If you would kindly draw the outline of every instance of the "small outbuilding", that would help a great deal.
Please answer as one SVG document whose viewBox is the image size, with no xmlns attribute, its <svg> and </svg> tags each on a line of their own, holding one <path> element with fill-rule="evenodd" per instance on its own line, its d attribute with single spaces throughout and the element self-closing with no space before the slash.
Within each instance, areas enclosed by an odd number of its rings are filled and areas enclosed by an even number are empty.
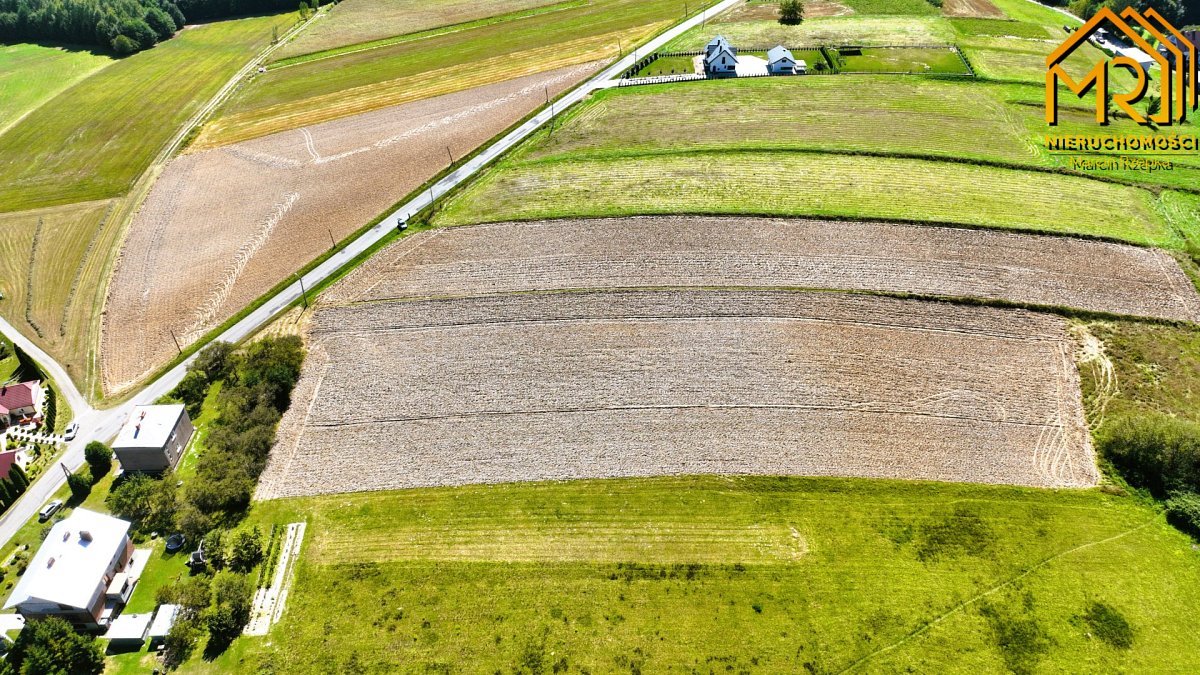
<svg viewBox="0 0 1200 675">
<path fill-rule="evenodd" d="M 768 73 L 772 75 L 791 75 L 797 72 L 797 63 L 789 49 L 781 45 L 779 45 L 768 51 L 767 65 Z"/>
<path fill-rule="evenodd" d="M 179 606 L 174 604 L 164 604 L 159 606 L 149 627 L 147 635 L 150 641 L 152 647 L 163 642 L 168 635 L 177 618 L 179 611 Z"/>
<path fill-rule="evenodd" d="M 110 644 L 115 647 L 126 647 L 139 646 L 144 642 L 148 628 L 151 622 L 152 615 L 148 613 L 140 614 L 123 614 L 112 621 L 103 637 L 109 640 Z"/>
<path fill-rule="evenodd" d="M 159 473 L 175 467 L 193 435 L 194 429 L 184 404 L 136 406 L 113 444 L 113 449 L 124 471 Z"/>
</svg>

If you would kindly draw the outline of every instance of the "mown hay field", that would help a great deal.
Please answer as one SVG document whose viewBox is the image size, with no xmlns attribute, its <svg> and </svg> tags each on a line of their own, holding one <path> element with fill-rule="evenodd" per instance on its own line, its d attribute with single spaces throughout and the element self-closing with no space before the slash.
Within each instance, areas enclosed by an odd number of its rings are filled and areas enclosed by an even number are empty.
<svg viewBox="0 0 1200 675">
<path fill-rule="evenodd" d="M 887 224 L 750 218 L 674 217 L 542 221 L 442 228 L 407 237 L 381 252 L 325 294 L 322 301 L 334 304 L 415 298 L 570 289 L 693 287 L 742 287 L 812 288 L 910 293 L 935 296 L 981 298 L 1200 323 L 1200 295 L 1174 259 L 1160 250 L 1101 242 L 990 231 Z"/>
<path fill-rule="evenodd" d="M 242 66 L 271 39 L 272 26 L 284 30 L 296 20 L 294 14 L 221 21 L 189 28 L 161 45 L 113 63 L 54 97 L 0 136 L 0 211 L 7 212 L 120 196 L 132 185 L 179 127 Z"/>
<path fill-rule="evenodd" d="M 599 92 L 573 111 L 552 134 L 543 134 L 524 148 L 522 158 L 617 156 L 643 152 L 733 149 L 811 149 L 971 159 L 1035 167 L 1071 168 L 1071 157 L 1047 152 L 1046 135 L 1108 135 L 1117 137 L 1155 133 L 1124 118 L 1115 119 L 1106 127 L 1098 127 L 1085 102 L 1061 107 L 1059 125 L 1052 128 L 1044 120 L 1044 89 L 1018 84 L 877 75 L 725 80 L 620 88 Z M 1120 166 L 1078 173 L 1194 190 L 1200 183 L 1200 156 L 1173 156 L 1173 170 L 1150 172 Z M 1159 130 L 1163 135 L 1197 128 L 1189 121 L 1188 126 Z M 722 124 L 698 124 L 694 120 L 721 117 Z"/>
<path fill-rule="evenodd" d="M 59 361 L 77 382 L 87 381 L 92 367 L 88 355 L 95 336 L 94 331 L 102 302 L 102 286 L 96 281 L 103 278 L 120 233 L 110 217 L 115 205 L 112 199 L 15 213 L 0 214 L 0 314 Z"/>
<path fill-rule="evenodd" d="M 759 20 L 751 21 L 735 21 L 698 26 L 673 40 L 663 48 L 667 51 L 692 51 L 702 49 L 717 31 L 728 38 L 733 45 L 748 48 L 755 47 L 762 48 L 781 44 L 797 47 L 836 46 L 849 44 L 871 46 L 935 45 L 948 44 L 952 41 L 953 31 L 947 22 L 937 16 L 863 16 L 855 14 L 849 16 L 827 17 L 808 20 L 796 26 L 781 25 L 776 21 Z"/>
<path fill-rule="evenodd" d="M 71 49 L 60 47 L 49 47 L 33 44 L 0 45 L 0 134 L 21 117 L 81 79 L 111 63 L 111 58 L 81 49 Z"/>
<path fill-rule="evenodd" d="M 186 347 L 400 200 L 450 163 L 449 151 L 458 160 L 544 103 L 547 90 L 553 96 L 583 79 L 595 66 L 585 65 L 502 82 L 462 92 L 175 158 L 163 173 L 131 225 L 110 287 L 101 346 L 105 393 L 122 392 L 169 360 L 176 352 L 172 333 Z M 180 260 L 186 260 L 188 274 L 178 274 Z"/>
<path fill-rule="evenodd" d="M 865 48 L 858 54 L 843 55 L 840 70 L 844 73 L 884 73 L 969 75 L 970 73 L 964 61 L 953 49 L 946 48 L 899 47 L 901 48 Z"/>
<path fill-rule="evenodd" d="M 910 159 L 807 153 L 730 151 L 525 162 L 516 159 L 500 166 L 452 199 L 434 221 L 444 225 L 519 219 L 540 219 L 573 216 L 619 216 L 643 214 L 712 213 L 899 219 L 1104 237 L 1141 244 L 1180 248 L 1184 240 L 1157 207 L 1157 200 L 1149 191 L 1078 177 L 972 165 Z"/>
<path fill-rule="evenodd" d="M 703 473 L 865 476 L 1065 487 L 1091 486 L 1097 481 L 1066 324 L 1056 317 L 1021 311 L 826 293 L 688 291 L 528 294 L 360 304 L 321 310 L 314 316 L 305 370 L 259 486 L 259 498 L 474 483 Z"/>
<path fill-rule="evenodd" d="M 269 641 L 246 641 L 214 662 L 190 661 L 185 673 L 261 669 L 281 673 L 429 669 L 465 663 L 486 671 L 566 667 L 568 672 L 661 671 L 839 672 L 856 663 L 860 672 L 1004 672 L 1008 670 L 1185 672 L 1200 669 L 1200 643 L 1188 620 L 1200 599 L 1200 566 L 1188 540 L 1142 502 L 1097 491 L 1051 491 L 1005 487 L 860 480 L 733 477 L 670 478 L 516 484 L 353 494 L 255 503 L 249 521 L 262 525 L 308 520 L 306 541 L 286 610 Z M 1133 637 L 1128 647 L 1101 639 L 1087 618 L 1101 604 L 1128 624 Z M 1032 642 L 1011 641 L 1014 629 Z"/>
<path fill-rule="evenodd" d="M 271 58 L 278 60 L 388 38 L 406 33 L 416 33 L 439 27 L 462 24 L 490 17 L 557 4 L 561 4 L 560 0 L 503 0 L 481 3 L 470 0 L 346 0 L 335 6 L 313 26 L 278 50 Z"/>
<path fill-rule="evenodd" d="M 256 77 L 231 100 L 219 117 L 205 127 L 197 141 L 197 147 L 211 147 L 437 95 L 455 92 L 494 82 L 615 57 L 622 47 L 629 48 L 683 18 L 683 5 L 673 0 L 601 0 L 580 6 L 472 28 L 276 68 Z"/>
</svg>

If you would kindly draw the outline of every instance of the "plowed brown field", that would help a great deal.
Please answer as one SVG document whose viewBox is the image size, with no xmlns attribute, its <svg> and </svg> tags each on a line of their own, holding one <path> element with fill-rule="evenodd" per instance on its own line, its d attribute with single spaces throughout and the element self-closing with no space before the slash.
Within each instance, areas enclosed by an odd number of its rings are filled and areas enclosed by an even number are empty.
<svg viewBox="0 0 1200 675">
<path fill-rule="evenodd" d="M 331 246 L 331 239 L 342 240 L 448 165 L 448 150 L 459 159 L 543 103 L 548 91 L 551 97 L 583 79 L 595 66 L 588 64 L 505 82 L 179 157 L 168 166 L 134 221 L 121 254 L 107 302 L 102 344 L 103 378 L 106 394 L 120 393 L 175 355 L 171 330 L 184 345 L 194 341 Z"/>
<path fill-rule="evenodd" d="M 629 291 L 625 292 L 528 294 L 438 300 L 377 302 L 322 309 L 314 318 L 310 358 L 260 485 L 259 498 L 470 483 L 696 473 L 839 475 L 1055 486 L 1090 486 L 1097 478 L 1065 320 L 1024 311 L 842 294 L 726 291 Z"/>
<path fill-rule="evenodd" d="M 1007 19 L 1007 15 L 989 0 L 945 0 L 943 7 L 943 15 L 954 17 L 969 17 Z"/>
<path fill-rule="evenodd" d="M 1156 249 L 1068 238 L 989 231 L 869 223 L 751 218 L 691 217 L 644 217 L 623 219 L 566 220 L 469 226 L 436 230 L 409 237 L 376 256 L 326 295 L 331 302 L 540 290 L 653 287 L 756 287 L 867 290 L 992 299 L 1176 320 L 1200 321 L 1200 295 L 1172 257 Z"/>
</svg>

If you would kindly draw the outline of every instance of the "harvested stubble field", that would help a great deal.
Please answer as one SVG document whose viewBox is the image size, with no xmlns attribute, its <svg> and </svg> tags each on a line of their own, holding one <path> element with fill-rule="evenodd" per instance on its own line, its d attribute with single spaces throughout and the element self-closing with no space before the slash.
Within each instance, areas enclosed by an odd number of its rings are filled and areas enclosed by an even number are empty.
<svg viewBox="0 0 1200 675">
<path fill-rule="evenodd" d="M 562 3 L 558 0 L 492 0 L 483 4 L 473 0 L 345 0 L 334 7 L 314 25 L 278 50 L 272 57 L 276 60 L 389 38 L 404 33 L 415 33 L 434 28 L 466 23 L 489 17 Z"/>
<path fill-rule="evenodd" d="M 196 147 L 212 147 L 433 96 L 455 92 L 499 81 L 616 57 L 621 48 L 639 43 L 682 18 L 683 4 L 674 0 L 598 0 L 575 7 L 374 48 L 276 68 L 256 77 L 233 97 L 217 119 L 207 125 L 196 141 Z"/>
<path fill-rule="evenodd" d="M 748 218 L 642 217 L 638 218 L 505 223 L 437 229 L 408 237 L 379 253 L 326 294 L 323 301 L 334 304 L 397 299 L 553 290 L 683 287 L 806 288 L 899 292 L 948 297 L 972 297 L 1200 323 L 1200 295 L 1175 260 L 1160 250 L 1076 239 L 989 231 L 871 223 Z"/>
<path fill-rule="evenodd" d="M 654 291 L 648 292 L 524 294 L 455 299 L 366 303 L 320 310 L 313 318 L 310 357 L 259 488 L 259 498 L 470 483 L 698 473 L 840 475 L 1054 486 L 1089 486 L 1097 481 L 1065 320 L 1030 312 L 829 293 Z"/>
<path fill-rule="evenodd" d="M 0 314 L 63 364 L 78 382 L 86 379 L 85 366 L 93 335 L 92 331 L 101 300 L 94 280 L 101 277 L 109 259 L 108 253 L 116 243 L 119 232 L 110 219 L 114 206 L 111 199 L 0 215 Z"/>
<path fill-rule="evenodd" d="M 451 200 L 434 223 L 448 225 L 509 220 L 685 213 L 718 213 L 916 220 L 1108 237 L 1134 243 L 1179 248 L 1182 238 L 1163 218 L 1150 191 L 1077 177 L 974 165 L 897 158 L 799 153 L 725 151 L 587 159 L 566 158 L 541 161 L 508 160 Z"/>
<path fill-rule="evenodd" d="M 497 84 L 176 158 L 165 171 L 131 226 L 111 287 L 106 309 L 102 351 L 105 391 L 111 394 L 125 389 L 172 357 L 175 348 L 169 330 L 185 345 L 193 342 L 296 270 L 388 208 L 449 164 L 446 147 L 459 159 L 545 102 L 546 88 L 553 95 L 575 84 L 595 68 L 589 64 Z M 187 260 L 189 274 L 178 274 L 179 260 Z"/>
</svg>

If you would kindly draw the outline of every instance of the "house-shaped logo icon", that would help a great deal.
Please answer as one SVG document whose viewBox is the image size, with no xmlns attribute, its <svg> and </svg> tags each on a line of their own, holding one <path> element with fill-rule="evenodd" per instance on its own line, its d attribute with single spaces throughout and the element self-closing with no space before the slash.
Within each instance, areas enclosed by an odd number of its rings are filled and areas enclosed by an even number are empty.
<svg viewBox="0 0 1200 675">
<path fill-rule="evenodd" d="M 1107 102 L 1110 84 L 1109 65 L 1128 68 L 1137 78 L 1137 84 L 1132 92 L 1112 92 L 1112 102 L 1137 123 L 1167 125 L 1185 120 L 1189 109 L 1196 110 L 1198 101 L 1196 62 L 1196 46 L 1152 8 L 1140 13 L 1131 7 L 1125 9 L 1120 16 L 1105 6 L 1075 32 L 1047 58 L 1046 93 L 1046 121 L 1051 125 L 1057 124 L 1059 83 L 1081 98 L 1095 86 L 1096 92 L 1096 122 L 1107 125 L 1109 114 Z M 1067 58 L 1106 23 L 1114 27 L 1121 37 L 1135 45 L 1137 49 L 1117 49 L 1117 55 L 1111 59 L 1098 61 L 1078 82 L 1063 68 Z M 1139 102 L 1149 90 L 1149 70 L 1156 63 L 1160 70 L 1160 109 L 1148 119 L 1132 106 Z M 1167 55 L 1154 48 L 1131 23 L 1136 24 L 1161 44 Z"/>
</svg>

